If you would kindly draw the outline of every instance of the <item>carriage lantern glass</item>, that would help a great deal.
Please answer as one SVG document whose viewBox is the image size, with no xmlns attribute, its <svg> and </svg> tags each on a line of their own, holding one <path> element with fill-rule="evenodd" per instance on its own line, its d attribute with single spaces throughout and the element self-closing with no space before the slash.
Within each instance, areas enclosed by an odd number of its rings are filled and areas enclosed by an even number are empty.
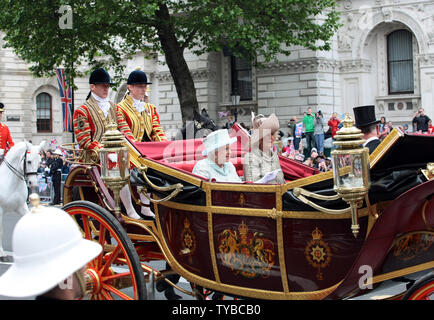
<svg viewBox="0 0 434 320">
<path fill-rule="evenodd" d="M 336 140 L 332 143 L 338 148 L 331 152 L 333 167 L 334 189 L 340 196 L 345 201 L 350 204 L 352 215 L 352 224 L 351 228 L 355 237 L 357 237 L 359 231 L 358 216 L 358 209 L 363 203 L 363 199 L 368 192 L 370 187 L 369 168 L 369 150 L 361 145 L 366 141 L 361 138 L 363 135 L 360 130 L 353 126 L 354 121 L 347 113 L 342 123 L 343 127 L 336 133 L 335 138 Z"/>
<path fill-rule="evenodd" d="M 115 123 L 111 123 L 106 126 L 106 130 L 101 141 L 104 146 L 99 152 L 100 156 L 101 170 L 101 177 L 105 184 L 113 191 L 115 198 L 115 206 L 116 204 L 115 212 L 118 217 L 120 217 L 119 199 L 119 191 L 129 182 L 129 154 L 128 149 L 125 144 L 126 141 L 122 133 L 117 129 L 117 125 Z"/>
</svg>

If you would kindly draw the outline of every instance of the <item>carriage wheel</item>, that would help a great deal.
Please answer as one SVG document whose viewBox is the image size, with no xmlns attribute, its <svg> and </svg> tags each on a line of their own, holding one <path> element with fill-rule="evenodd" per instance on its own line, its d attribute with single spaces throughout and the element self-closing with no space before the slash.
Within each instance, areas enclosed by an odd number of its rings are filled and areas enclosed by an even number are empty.
<svg viewBox="0 0 434 320">
<path fill-rule="evenodd" d="M 62 208 L 75 219 L 81 230 L 84 238 L 90 240 L 98 242 L 103 248 L 102 253 L 94 259 L 88 263 L 87 270 L 88 278 L 92 279 L 90 286 L 89 300 L 147 300 L 147 294 L 145 280 L 138 255 L 132 243 L 124 229 L 119 222 L 113 215 L 103 208 L 93 203 L 86 201 L 75 201 L 69 203 Z"/>
<path fill-rule="evenodd" d="M 431 272 L 414 283 L 403 297 L 403 300 L 434 300 L 434 273 Z"/>
</svg>

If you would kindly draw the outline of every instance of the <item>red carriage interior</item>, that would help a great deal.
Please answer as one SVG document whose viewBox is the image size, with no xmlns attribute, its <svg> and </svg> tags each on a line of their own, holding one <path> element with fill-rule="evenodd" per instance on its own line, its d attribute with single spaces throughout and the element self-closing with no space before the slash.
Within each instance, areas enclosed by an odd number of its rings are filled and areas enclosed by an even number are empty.
<svg viewBox="0 0 434 320">
<path fill-rule="evenodd" d="M 132 143 L 141 155 L 159 163 L 176 169 L 203 179 L 202 177 L 191 174 L 196 162 L 204 158 L 202 154 L 204 147 L 201 139 L 191 139 L 189 140 L 180 140 L 160 142 L 148 142 Z M 247 139 L 247 134 L 241 129 L 236 124 L 230 132 L 231 137 L 237 136 L 237 142 L 231 145 L 231 161 L 236 168 L 238 174 L 241 178 L 243 175 L 243 166 L 244 156 L 248 151 L 248 143 L 244 143 Z M 287 181 L 291 181 L 306 177 L 320 173 L 319 170 L 309 167 L 299 162 L 285 157 L 279 156 L 281 167 Z"/>
</svg>

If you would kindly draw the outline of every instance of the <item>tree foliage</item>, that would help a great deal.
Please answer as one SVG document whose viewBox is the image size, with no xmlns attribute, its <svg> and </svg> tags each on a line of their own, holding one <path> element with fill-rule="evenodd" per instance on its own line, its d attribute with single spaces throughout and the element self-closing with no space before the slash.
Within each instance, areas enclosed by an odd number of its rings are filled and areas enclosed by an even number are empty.
<svg viewBox="0 0 434 320">
<path fill-rule="evenodd" d="M 177 89 L 184 121 L 192 118 L 192 110 L 197 108 L 196 94 L 190 72 L 184 58 L 184 53 L 187 49 L 198 55 L 208 52 L 219 51 L 226 48 L 235 55 L 256 62 L 259 55 L 265 62 L 275 59 L 278 54 L 290 54 L 290 48 L 295 45 L 315 50 L 328 50 L 330 46 L 330 39 L 337 29 L 339 16 L 336 10 L 335 0 L 212 0 L 112 0 L 98 1 L 76 0 L 72 1 L 58 0 L 0 0 L 0 29 L 5 34 L 4 39 L 7 46 L 12 47 L 17 55 L 30 64 L 32 73 L 38 77 L 53 75 L 56 67 L 63 65 L 74 77 L 82 75 L 79 67 L 85 65 L 110 67 L 115 70 L 115 81 L 120 81 L 124 70 L 124 61 L 139 51 L 151 56 L 160 53 L 164 55 Z M 71 5 L 73 14 L 72 29 L 61 29 L 58 23 L 62 15 L 58 9 L 63 5 Z"/>
</svg>

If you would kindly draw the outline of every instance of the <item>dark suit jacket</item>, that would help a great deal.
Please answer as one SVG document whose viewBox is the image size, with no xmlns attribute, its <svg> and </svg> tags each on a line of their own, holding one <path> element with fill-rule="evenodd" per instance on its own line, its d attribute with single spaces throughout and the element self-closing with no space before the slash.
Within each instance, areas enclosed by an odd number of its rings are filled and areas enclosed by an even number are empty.
<svg viewBox="0 0 434 320">
<path fill-rule="evenodd" d="M 379 139 L 376 139 L 372 140 L 364 146 L 367 147 L 369 150 L 369 154 L 371 154 L 377 147 L 381 142 Z"/>
<path fill-rule="evenodd" d="M 50 177 L 51 175 L 53 180 L 57 179 L 60 180 L 61 176 L 61 171 L 63 164 L 63 162 L 61 158 L 57 158 L 56 160 L 55 158 L 50 167 Z"/>
</svg>

